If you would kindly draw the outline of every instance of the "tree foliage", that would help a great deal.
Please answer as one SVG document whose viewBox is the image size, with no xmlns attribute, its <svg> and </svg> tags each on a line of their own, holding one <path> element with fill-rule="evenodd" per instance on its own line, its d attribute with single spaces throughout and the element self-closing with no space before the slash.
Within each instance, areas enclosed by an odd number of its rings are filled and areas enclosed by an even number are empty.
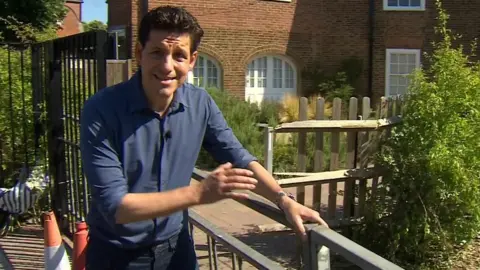
<svg viewBox="0 0 480 270">
<path fill-rule="evenodd" d="M 33 164 L 35 159 L 34 154 L 35 145 L 34 138 L 32 85 L 31 84 L 32 75 L 31 70 L 31 51 L 28 45 L 7 44 L 0 45 L 0 88 L 3 92 L 0 96 L 0 186 L 3 187 L 13 184 L 14 178 L 20 168 L 26 163 Z M 42 32 L 37 32 L 30 24 L 23 24 L 17 21 L 13 20 L 14 24 L 7 20 L 7 30 L 13 32 L 17 40 L 22 41 L 35 40 L 42 41 L 54 38 L 56 35 L 54 29 L 50 28 Z"/>
<path fill-rule="evenodd" d="M 456 48 L 452 45 L 457 37 L 447 27 L 448 16 L 438 0 L 438 24 L 435 32 L 441 37 L 441 41 L 433 43 L 434 52 L 427 56 L 428 68 L 416 72 L 412 78 L 412 82 L 404 101 L 403 121 L 382 144 L 382 150 L 376 160 L 385 172 L 382 183 L 385 188 L 382 196 L 374 196 L 369 199 L 369 210 L 366 216 L 366 225 L 362 227 L 359 234 L 361 243 L 381 255 L 402 265 L 407 269 L 431 269 L 447 267 L 451 255 L 461 246 L 476 237 L 480 229 L 480 143 L 478 136 L 480 132 L 480 63 L 471 61 L 471 56 L 465 54 L 462 46 Z"/>
<path fill-rule="evenodd" d="M 107 30 L 107 25 L 104 23 L 98 20 L 92 20 L 94 21 L 86 22 L 82 22 L 84 32 L 100 30 Z"/>
<path fill-rule="evenodd" d="M 32 26 L 33 30 L 42 32 L 56 27 L 57 22 L 62 21 L 67 12 L 64 0 L 2 0 L 0 3 L 0 18 L 4 18 L 0 23 L 0 32 L 5 40 L 11 41 L 16 40 L 17 34 L 8 27 L 7 21 L 15 21 L 24 24 L 28 24 Z"/>
</svg>

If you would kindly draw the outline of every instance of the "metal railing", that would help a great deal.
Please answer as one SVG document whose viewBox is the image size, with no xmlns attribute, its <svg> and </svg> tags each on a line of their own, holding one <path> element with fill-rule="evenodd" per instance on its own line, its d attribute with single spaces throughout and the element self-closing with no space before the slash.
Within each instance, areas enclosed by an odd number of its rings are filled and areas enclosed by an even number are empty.
<svg viewBox="0 0 480 270">
<path fill-rule="evenodd" d="M 207 235 L 208 255 L 210 269 L 219 269 L 219 264 L 217 248 L 217 243 L 220 244 L 229 251 L 231 258 L 232 269 L 242 269 L 243 261 L 244 260 L 258 269 L 273 270 L 285 269 L 279 265 L 279 264 L 268 258 L 231 235 L 225 232 L 195 212 L 195 210 L 189 210 L 189 220 L 192 232 L 194 226 L 202 231 Z"/>
<path fill-rule="evenodd" d="M 303 244 L 302 257 L 302 268 L 306 270 L 312 270 L 325 269 L 326 264 L 321 261 L 328 261 L 329 259 L 324 257 L 327 252 L 323 252 L 322 247 L 326 247 L 331 250 L 337 253 L 352 263 L 364 269 L 379 270 L 383 269 L 394 270 L 404 269 L 374 253 L 336 232 L 328 228 L 319 225 L 307 224 L 306 227 L 308 238 L 308 242 Z M 269 201 L 251 192 L 247 191 L 249 198 L 245 200 L 237 200 L 242 204 L 272 219 L 289 227 L 290 225 L 279 208 Z M 192 177 L 200 182 L 208 176 L 208 172 L 203 171 L 195 168 Z M 248 254 L 243 255 L 248 257 Z"/>
</svg>

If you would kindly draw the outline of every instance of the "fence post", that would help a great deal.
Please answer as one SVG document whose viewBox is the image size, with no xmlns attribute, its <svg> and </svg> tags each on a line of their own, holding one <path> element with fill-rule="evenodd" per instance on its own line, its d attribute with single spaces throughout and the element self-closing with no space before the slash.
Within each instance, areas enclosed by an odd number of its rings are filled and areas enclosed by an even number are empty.
<svg viewBox="0 0 480 270">
<path fill-rule="evenodd" d="M 269 173 L 272 174 L 273 172 L 273 140 L 274 142 L 273 135 L 273 128 L 268 126 L 264 126 L 264 166 Z"/>
<path fill-rule="evenodd" d="M 303 248 L 302 257 L 301 269 L 306 270 L 331 270 L 330 259 L 330 249 L 326 246 L 320 245 L 312 240 L 312 232 L 311 230 L 307 232 L 308 238 L 307 242 L 303 243 L 302 250 Z"/>
<path fill-rule="evenodd" d="M 65 158 L 65 145 L 62 140 L 64 136 L 62 84 L 61 51 L 60 44 L 54 42 L 50 42 L 46 45 L 48 66 L 49 70 L 47 79 L 50 87 L 44 90 L 49 90 L 47 102 L 49 135 L 48 140 L 49 163 L 50 173 L 54 178 L 53 186 L 52 207 L 57 217 L 59 227 L 63 231 L 68 230 L 68 222 L 67 215 L 68 211 L 67 202 L 67 180 Z"/>
</svg>

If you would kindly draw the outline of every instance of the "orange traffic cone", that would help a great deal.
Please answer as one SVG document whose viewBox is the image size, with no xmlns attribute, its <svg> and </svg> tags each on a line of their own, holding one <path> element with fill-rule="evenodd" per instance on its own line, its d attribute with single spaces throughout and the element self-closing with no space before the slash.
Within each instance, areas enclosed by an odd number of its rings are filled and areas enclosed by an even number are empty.
<svg viewBox="0 0 480 270">
<path fill-rule="evenodd" d="M 45 251 L 44 249 L 45 269 L 48 270 L 70 270 L 71 268 L 67 253 L 63 244 L 62 239 L 57 223 L 55 216 L 53 212 L 44 213 L 44 233 Z"/>
<path fill-rule="evenodd" d="M 84 222 L 77 222 L 76 225 L 76 234 L 75 232 L 74 237 L 73 264 L 74 270 L 85 270 L 86 266 L 86 256 L 85 254 L 86 250 L 88 233 L 87 228 L 87 224 Z"/>
</svg>

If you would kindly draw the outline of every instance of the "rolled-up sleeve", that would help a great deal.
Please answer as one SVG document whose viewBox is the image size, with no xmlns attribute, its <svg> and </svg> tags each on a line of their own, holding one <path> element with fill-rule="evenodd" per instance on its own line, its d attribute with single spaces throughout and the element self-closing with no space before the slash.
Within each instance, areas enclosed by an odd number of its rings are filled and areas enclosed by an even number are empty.
<svg viewBox="0 0 480 270">
<path fill-rule="evenodd" d="M 87 101 L 83 109 L 81 120 L 80 143 L 81 154 L 84 171 L 87 181 L 90 187 L 93 203 L 96 203 L 97 208 L 112 227 L 116 224 L 115 215 L 118 207 L 122 199 L 128 192 L 128 188 L 126 180 L 124 176 L 118 154 L 112 143 L 112 139 L 114 136 L 113 131 L 107 127 L 108 120 L 103 116 L 94 103 Z"/>
<path fill-rule="evenodd" d="M 258 160 L 246 149 L 245 149 L 234 134 L 232 130 L 228 125 L 222 113 L 213 99 L 208 95 L 207 108 L 207 125 L 204 139 L 203 146 L 213 157 L 219 163 L 231 162 L 235 167 L 246 168 L 250 162 Z"/>
</svg>

